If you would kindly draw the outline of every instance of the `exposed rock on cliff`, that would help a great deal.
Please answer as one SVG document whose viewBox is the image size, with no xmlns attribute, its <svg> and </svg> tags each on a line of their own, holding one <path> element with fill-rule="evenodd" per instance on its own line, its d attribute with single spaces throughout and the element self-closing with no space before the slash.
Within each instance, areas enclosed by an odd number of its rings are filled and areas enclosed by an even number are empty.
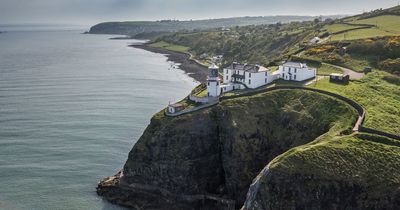
<svg viewBox="0 0 400 210">
<path fill-rule="evenodd" d="M 156 114 L 142 136 L 131 151 L 121 174 L 103 179 L 99 184 L 97 192 L 112 202 L 138 209 L 226 209 L 240 208 L 244 203 L 248 189 L 252 181 L 267 164 L 277 156 L 292 148 L 312 141 L 327 132 L 323 137 L 330 137 L 350 128 L 356 117 L 355 111 L 349 105 L 330 97 L 309 91 L 293 90 L 278 90 L 253 96 L 227 100 L 222 102 L 217 106 L 190 114 L 173 118 L 165 117 L 162 112 Z M 256 193 L 259 197 L 264 195 Z"/>
</svg>

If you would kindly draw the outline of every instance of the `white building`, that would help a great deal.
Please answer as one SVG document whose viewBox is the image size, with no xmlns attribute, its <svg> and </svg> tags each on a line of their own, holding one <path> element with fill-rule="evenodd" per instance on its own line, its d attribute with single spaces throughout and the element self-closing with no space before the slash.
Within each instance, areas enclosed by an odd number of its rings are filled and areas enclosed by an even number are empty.
<svg viewBox="0 0 400 210">
<path fill-rule="evenodd" d="M 212 57 L 212 62 L 215 63 L 221 63 L 223 59 L 223 55 L 217 55 Z"/>
<path fill-rule="evenodd" d="M 309 41 L 309 45 L 310 43 L 311 45 L 319 43 L 321 40 L 319 37 L 314 37 Z"/>
<path fill-rule="evenodd" d="M 280 78 L 291 81 L 302 81 L 310 79 L 315 77 L 316 75 L 316 69 L 314 68 L 309 68 L 306 63 L 292 62 L 287 62 L 280 66 L 278 71 L 280 75 Z"/>
<path fill-rule="evenodd" d="M 180 104 L 181 103 L 178 103 L 174 104 L 169 104 L 167 109 L 168 113 L 174 114 L 175 113 L 185 109 L 184 105 Z"/>
<path fill-rule="evenodd" d="M 207 86 L 208 96 L 212 97 L 216 97 L 220 95 L 221 93 L 221 89 L 220 84 L 221 86 L 221 81 L 219 77 L 219 72 L 218 74 L 219 67 L 214 64 L 209 67 L 209 75 L 207 81 Z"/>
<path fill-rule="evenodd" d="M 227 92 L 229 88 L 236 89 L 236 87 L 240 87 L 240 89 L 247 88 L 245 87 L 254 89 L 272 82 L 277 78 L 272 74 L 270 70 L 264 67 L 259 65 L 241 64 L 233 62 L 230 67 L 224 68 L 223 75 L 223 82 L 227 89 L 227 90 L 223 89 L 223 92 Z"/>
</svg>

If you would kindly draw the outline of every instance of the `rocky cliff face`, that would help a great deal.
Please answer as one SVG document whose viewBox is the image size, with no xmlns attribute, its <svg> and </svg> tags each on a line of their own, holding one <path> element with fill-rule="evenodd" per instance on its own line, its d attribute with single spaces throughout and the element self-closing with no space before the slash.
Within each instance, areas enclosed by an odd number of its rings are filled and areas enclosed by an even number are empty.
<svg viewBox="0 0 400 210">
<path fill-rule="evenodd" d="M 161 113 L 154 116 L 150 124 L 130 153 L 122 172 L 112 177 L 107 177 L 100 182 L 97 190 L 98 194 L 113 202 L 136 209 L 237 209 L 242 206 L 246 198 L 246 194 L 252 181 L 271 160 L 291 148 L 311 142 L 319 136 L 329 131 L 337 132 L 350 128 L 356 116 L 352 108 L 338 100 L 316 93 L 297 90 L 280 90 L 248 97 L 227 100 L 222 102 L 217 106 L 190 114 L 173 118 L 166 117 Z"/>
</svg>

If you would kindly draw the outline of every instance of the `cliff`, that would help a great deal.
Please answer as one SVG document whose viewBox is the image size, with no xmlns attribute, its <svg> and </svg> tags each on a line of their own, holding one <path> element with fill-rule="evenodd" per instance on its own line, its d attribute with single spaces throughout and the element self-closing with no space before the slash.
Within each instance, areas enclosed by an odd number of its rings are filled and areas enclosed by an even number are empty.
<svg viewBox="0 0 400 210">
<path fill-rule="evenodd" d="M 357 135 L 339 137 L 330 141 L 325 141 L 296 148 L 291 150 L 272 161 L 268 166 L 264 168 L 254 181 L 249 190 L 245 204 L 241 210 L 295 209 L 398 209 L 400 205 L 400 175 L 399 171 L 400 165 L 400 142 L 387 138 L 364 134 L 355 134 Z"/>
<path fill-rule="evenodd" d="M 350 106 L 339 100 L 314 92 L 298 90 L 278 90 L 252 96 L 226 100 L 214 107 L 193 113 L 173 118 L 165 117 L 162 112 L 156 114 L 142 136 L 131 151 L 122 171 L 113 177 L 107 177 L 100 182 L 97 190 L 98 194 L 112 202 L 136 209 L 226 209 L 240 208 L 246 199 L 246 194 L 252 181 L 267 164 L 279 155 L 294 147 L 333 138 L 341 133 L 345 133 L 349 130 L 356 119 L 356 113 Z M 255 200 L 247 201 L 250 210 Z M 257 198 L 265 195 L 253 192 L 259 196 Z"/>
</svg>

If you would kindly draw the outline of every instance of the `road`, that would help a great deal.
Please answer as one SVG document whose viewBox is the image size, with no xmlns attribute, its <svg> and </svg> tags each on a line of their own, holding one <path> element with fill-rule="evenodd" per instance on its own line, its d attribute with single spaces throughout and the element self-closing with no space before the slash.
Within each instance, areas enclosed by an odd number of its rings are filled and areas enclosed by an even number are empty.
<svg viewBox="0 0 400 210">
<path fill-rule="evenodd" d="M 343 67 L 327 63 L 323 63 L 323 64 L 334 67 L 341 69 L 345 75 L 347 74 L 349 75 L 351 80 L 358 80 L 362 78 L 365 74 L 363 73 L 357 72 L 348 68 Z"/>
</svg>

